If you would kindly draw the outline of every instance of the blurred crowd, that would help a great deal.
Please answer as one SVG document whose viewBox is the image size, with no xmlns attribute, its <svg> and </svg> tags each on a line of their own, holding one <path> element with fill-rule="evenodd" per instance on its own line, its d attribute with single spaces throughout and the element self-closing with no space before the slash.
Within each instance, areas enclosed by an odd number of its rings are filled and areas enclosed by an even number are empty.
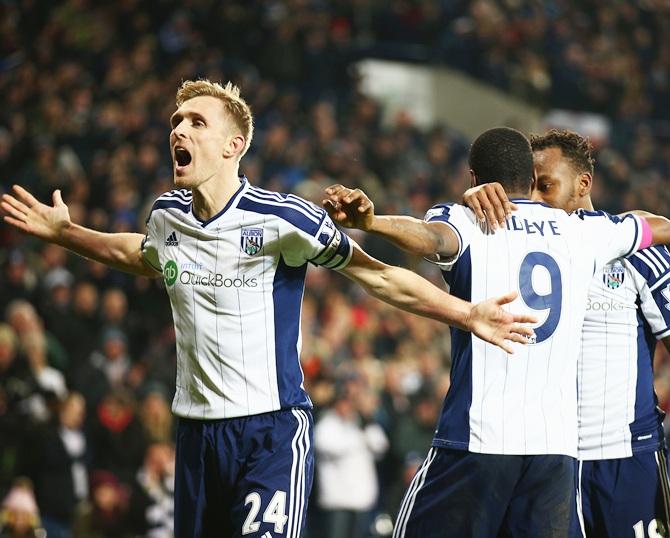
<svg viewBox="0 0 670 538">
<path fill-rule="evenodd" d="M 661 2 L 482 0 L 477 1 L 363 0 L 172 0 L 96 2 L 89 0 L 3 0 L 0 9 L 0 193 L 18 182 L 46 202 L 55 188 L 62 189 L 73 221 L 105 231 L 142 231 L 149 206 L 172 182 L 168 119 L 174 108 L 174 92 L 182 79 L 200 77 L 237 82 L 255 114 L 256 136 L 241 168 L 252 183 L 274 190 L 291 191 L 319 203 L 325 186 L 337 182 L 366 189 L 379 211 L 420 216 L 437 200 L 459 200 L 468 185 L 466 138 L 445 124 L 421 131 L 412 120 L 411 105 L 389 125 L 382 125 L 380 104 L 359 92 L 355 62 L 370 55 L 451 65 L 541 106 L 593 110 L 609 115 L 613 137 L 597 150 L 595 203 L 610 211 L 638 208 L 670 214 L 670 116 L 668 94 L 670 71 L 670 12 Z M 161 281 L 130 277 L 23 236 L 1 224 L 0 239 L 0 536 L 98 537 L 171 536 L 174 419 L 169 408 L 174 389 L 175 345 L 168 300 Z M 427 451 L 449 379 L 450 334 L 442 325 L 388 308 L 326 269 L 310 268 L 303 310 L 303 364 L 306 384 L 316 408 L 317 477 L 309 515 L 309 538 L 353 538 L 387 534 L 406 485 Z M 353 233 L 370 253 L 388 262 L 411 267 L 441 286 L 439 272 L 373 238 Z M 657 386 L 661 406 L 670 408 L 670 358 L 659 353 Z"/>
</svg>

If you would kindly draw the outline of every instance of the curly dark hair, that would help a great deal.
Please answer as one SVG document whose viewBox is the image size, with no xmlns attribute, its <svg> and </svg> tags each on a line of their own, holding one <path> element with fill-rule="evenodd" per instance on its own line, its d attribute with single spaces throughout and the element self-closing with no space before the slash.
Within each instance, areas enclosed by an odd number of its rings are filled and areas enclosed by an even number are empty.
<svg viewBox="0 0 670 538">
<path fill-rule="evenodd" d="M 562 153 L 572 164 L 577 172 L 593 174 L 595 161 L 591 153 L 593 148 L 589 139 L 584 137 L 573 131 L 565 130 L 552 129 L 543 135 L 530 135 L 531 148 L 534 152 L 555 147 L 560 148 Z"/>
</svg>

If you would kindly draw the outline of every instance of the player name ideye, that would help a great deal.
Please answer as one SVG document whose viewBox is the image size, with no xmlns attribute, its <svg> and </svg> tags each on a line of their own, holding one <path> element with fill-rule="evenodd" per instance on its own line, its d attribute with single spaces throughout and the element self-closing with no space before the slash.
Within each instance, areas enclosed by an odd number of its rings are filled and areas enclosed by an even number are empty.
<svg viewBox="0 0 670 538">
<path fill-rule="evenodd" d="M 556 235 L 561 235 L 558 228 L 557 222 L 552 220 L 546 221 L 541 220 L 539 221 L 533 221 L 526 219 L 519 219 L 513 216 L 506 221 L 506 228 L 511 231 L 522 231 L 528 234 L 534 234 L 539 233 L 542 237 L 546 234 Z"/>
</svg>

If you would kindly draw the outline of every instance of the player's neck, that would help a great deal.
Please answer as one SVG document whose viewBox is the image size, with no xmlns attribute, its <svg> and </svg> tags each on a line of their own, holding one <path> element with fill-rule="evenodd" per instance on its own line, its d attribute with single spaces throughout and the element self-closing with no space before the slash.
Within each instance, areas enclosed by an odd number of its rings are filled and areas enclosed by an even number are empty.
<svg viewBox="0 0 670 538">
<path fill-rule="evenodd" d="M 579 209 L 583 209 L 589 211 L 594 211 L 594 207 L 591 199 L 590 196 L 585 196 L 580 199 L 578 206 Z"/>
<path fill-rule="evenodd" d="M 530 192 L 526 191 L 527 192 L 519 191 L 511 191 L 506 193 L 509 199 L 530 199 Z"/>
<path fill-rule="evenodd" d="M 201 220 L 206 221 L 218 214 L 223 209 L 240 187 L 240 181 L 238 175 L 238 167 L 233 170 L 228 170 L 213 177 L 192 190 L 193 198 L 193 213 Z"/>
</svg>

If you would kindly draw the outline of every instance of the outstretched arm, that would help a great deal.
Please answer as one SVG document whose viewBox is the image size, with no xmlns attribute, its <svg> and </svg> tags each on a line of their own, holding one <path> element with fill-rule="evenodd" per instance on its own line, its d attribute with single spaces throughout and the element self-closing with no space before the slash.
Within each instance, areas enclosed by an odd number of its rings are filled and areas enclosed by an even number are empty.
<svg viewBox="0 0 670 538">
<path fill-rule="evenodd" d="M 374 205 L 364 192 L 359 189 L 352 190 L 341 185 L 333 185 L 326 189 L 327 199 L 323 201 L 323 205 L 333 220 L 342 226 L 350 228 L 356 228 L 377 234 L 392 242 L 405 251 L 425 257 L 430 257 L 436 254 L 441 258 L 448 258 L 458 254 L 459 246 L 457 235 L 448 226 L 439 222 L 429 223 L 412 217 L 391 215 L 379 216 L 374 214 Z"/>
<path fill-rule="evenodd" d="M 510 341 L 526 344 L 533 333 L 531 327 L 519 325 L 521 323 L 536 323 L 536 318 L 526 315 L 515 315 L 505 311 L 501 306 L 516 299 L 516 292 L 494 299 L 490 299 L 474 305 L 451 295 L 440 289 L 418 275 L 406 269 L 387 265 L 371 257 L 356 245 L 351 260 L 347 266 L 339 271 L 359 284 L 371 295 L 404 310 L 440 321 L 471 332 L 483 340 L 498 346 L 508 353 L 513 353 Z"/>
<path fill-rule="evenodd" d="M 143 235 L 134 233 L 103 233 L 72 223 L 67 206 L 63 201 L 59 189 L 53 192 L 53 207 L 39 202 L 31 193 L 16 184 L 13 188 L 13 194 L 3 194 L 1 205 L 6 214 L 3 219 L 9 224 L 26 233 L 46 241 L 60 245 L 80 255 L 97 261 L 119 270 L 139 275 L 158 277 L 159 273 L 144 263 L 141 251 Z"/>
</svg>

